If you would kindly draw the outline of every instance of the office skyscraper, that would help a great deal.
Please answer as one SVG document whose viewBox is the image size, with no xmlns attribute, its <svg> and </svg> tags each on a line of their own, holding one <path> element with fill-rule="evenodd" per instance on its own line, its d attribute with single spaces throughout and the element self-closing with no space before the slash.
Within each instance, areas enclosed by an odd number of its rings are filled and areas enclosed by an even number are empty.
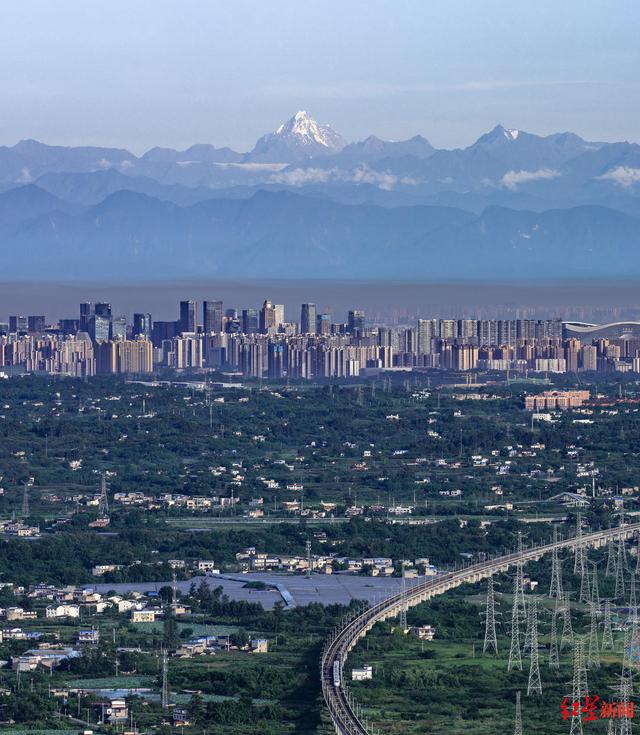
<svg viewBox="0 0 640 735">
<path fill-rule="evenodd" d="M 28 329 L 28 321 L 27 317 L 23 316 L 9 316 L 9 332 L 14 333 L 27 333 Z"/>
<path fill-rule="evenodd" d="M 315 303 L 303 303 L 301 307 L 301 311 L 300 330 L 302 334 L 316 334 L 316 327 L 317 311 Z"/>
<path fill-rule="evenodd" d="M 350 310 L 348 313 L 348 333 L 354 334 L 357 329 L 360 333 L 364 329 L 365 323 L 365 315 L 364 311 L 360 310 Z"/>
<path fill-rule="evenodd" d="M 203 315 L 203 324 L 205 334 L 218 334 L 222 332 L 223 310 L 223 304 L 221 300 L 215 300 L 213 301 L 203 301 L 202 311 Z"/>
<path fill-rule="evenodd" d="M 251 334 L 259 332 L 259 322 L 257 310 L 251 308 L 242 310 L 242 332 L 245 334 Z"/>
<path fill-rule="evenodd" d="M 80 304 L 80 331 L 88 332 L 93 341 L 100 340 L 108 340 L 111 336 L 111 304 L 104 302 L 85 302 Z"/>
<path fill-rule="evenodd" d="M 29 333 L 43 333 L 45 330 L 45 315 L 30 315 L 28 318 L 28 329 Z"/>
<path fill-rule="evenodd" d="M 266 299 L 260 312 L 260 332 L 264 334 L 275 331 L 277 327 L 276 314 L 276 306 L 270 301 Z"/>
<path fill-rule="evenodd" d="M 317 315 L 316 322 L 316 333 L 323 335 L 327 335 L 331 333 L 331 314 L 322 313 Z"/>
<path fill-rule="evenodd" d="M 152 328 L 152 321 L 151 314 L 145 313 L 134 313 L 133 318 L 133 336 L 136 337 L 141 336 L 150 337 Z"/>
<path fill-rule="evenodd" d="M 191 300 L 180 301 L 180 317 L 179 321 L 180 325 L 180 332 L 184 333 L 191 332 L 195 332 L 197 327 L 196 308 L 196 301 Z"/>
</svg>

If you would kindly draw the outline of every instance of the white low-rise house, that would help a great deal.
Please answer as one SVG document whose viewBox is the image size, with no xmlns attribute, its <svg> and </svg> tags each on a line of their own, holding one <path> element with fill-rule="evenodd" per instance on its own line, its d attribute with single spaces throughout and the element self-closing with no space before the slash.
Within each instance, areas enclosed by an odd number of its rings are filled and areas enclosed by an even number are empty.
<svg viewBox="0 0 640 735">
<path fill-rule="evenodd" d="M 46 607 L 45 612 L 46 618 L 79 618 L 80 614 L 80 606 L 73 604 L 60 604 L 58 605 L 51 605 Z"/>
<path fill-rule="evenodd" d="M 105 574 L 117 571 L 123 568 L 123 565 L 115 564 L 104 564 L 102 565 L 97 565 L 93 567 L 92 572 L 92 576 L 102 576 Z"/>
<path fill-rule="evenodd" d="M 412 632 L 421 640 L 425 640 L 432 641 L 435 635 L 436 630 L 433 626 L 429 625 L 425 625 L 423 626 L 417 626 L 412 628 Z"/>
<path fill-rule="evenodd" d="M 216 570 L 216 566 L 215 561 L 211 560 L 198 560 L 197 565 L 197 570 L 200 572 L 213 572 Z"/>
<path fill-rule="evenodd" d="M 358 681 L 371 680 L 373 677 L 373 669 L 371 665 L 364 665 L 361 667 L 357 667 L 352 669 L 352 681 Z"/>
</svg>

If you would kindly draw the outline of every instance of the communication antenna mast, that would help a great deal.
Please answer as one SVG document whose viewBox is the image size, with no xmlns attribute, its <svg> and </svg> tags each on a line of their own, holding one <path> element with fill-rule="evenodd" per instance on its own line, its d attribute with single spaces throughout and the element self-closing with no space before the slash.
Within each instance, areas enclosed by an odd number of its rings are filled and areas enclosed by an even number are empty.
<svg viewBox="0 0 640 735">
<path fill-rule="evenodd" d="M 309 579 L 311 578 L 311 541 L 308 539 L 306 543 L 307 563 L 306 578 Z"/>
<path fill-rule="evenodd" d="M 30 514 L 29 503 L 28 489 L 28 485 L 25 481 L 23 488 L 22 509 L 22 518 L 28 518 Z"/>
<path fill-rule="evenodd" d="M 161 703 L 163 710 L 169 707 L 169 696 L 168 673 L 168 660 L 166 648 L 162 648 L 162 684 Z"/>
<path fill-rule="evenodd" d="M 108 496 L 107 491 L 106 473 L 102 471 L 101 478 L 101 484 L 99 500 L 99 516 L 104 517 L 108 516 L 109 512 Z"/>
</svg>

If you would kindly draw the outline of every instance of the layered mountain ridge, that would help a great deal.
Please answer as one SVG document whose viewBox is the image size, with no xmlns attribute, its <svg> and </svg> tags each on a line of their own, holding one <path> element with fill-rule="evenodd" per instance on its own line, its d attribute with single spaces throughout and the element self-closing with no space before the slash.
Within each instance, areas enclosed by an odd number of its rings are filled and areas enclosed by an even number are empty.
<svg viewBox="0 0 640 735">
<path fill-rule="evenodd" d="M 386 141 L 374 136 L 350 144 L 330 127 L 301 111 L 242 153 L 201 143 L 182 150 L 154 147 L 139 157 L 123 148 L 50 146 L 30 139 L 0 150 L 0 239 L 5 277 L 48 277 L 84 279 L 97 276 L 150 278 L 214 276 L 218 277 L 437 278 L 640 275 L 640 146 L 626 142 L 590 142 L 570 132 L 541 136 L 498 125 L 465 149 L 436 149 L 420 134 L 406 141 Z"/>
</svg>

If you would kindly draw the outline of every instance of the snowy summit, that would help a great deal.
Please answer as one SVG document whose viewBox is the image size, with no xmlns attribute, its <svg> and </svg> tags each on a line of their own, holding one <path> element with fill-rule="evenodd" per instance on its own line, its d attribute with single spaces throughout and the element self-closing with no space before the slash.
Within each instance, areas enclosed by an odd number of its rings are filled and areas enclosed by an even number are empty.
<svg viewBox="0 0 640 735">
<path fill-rule="evenodd" d="M 252 162 L 291 162 L 305 158 L 337 153 L 345 147 L 346 141 L 328 125 L 320 124 L 304 111 L 298 111 L 294 116 L 278 127 L 274 133 L 269 133 L 258 140 L 253 150 L 247 155 L 246 160 Z"/>
</svg>

